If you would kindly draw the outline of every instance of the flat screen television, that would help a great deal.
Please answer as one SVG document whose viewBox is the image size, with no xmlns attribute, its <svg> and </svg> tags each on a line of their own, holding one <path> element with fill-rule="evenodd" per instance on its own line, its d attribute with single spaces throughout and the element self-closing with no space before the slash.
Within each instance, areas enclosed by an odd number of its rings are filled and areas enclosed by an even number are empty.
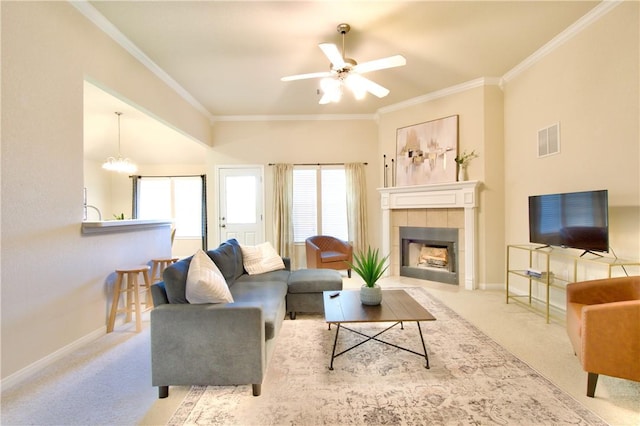
<svg viewBox="0 0 640 426">
<path fill-rule="evenodd" d="M 608 213 L 608 191 L 604 190 L 590 191 L 529 196 L 529 224 L 530 242 L 551 246 L 558 246 L 585 250 L 585 252 L 609 252 Z"/>
</svg>

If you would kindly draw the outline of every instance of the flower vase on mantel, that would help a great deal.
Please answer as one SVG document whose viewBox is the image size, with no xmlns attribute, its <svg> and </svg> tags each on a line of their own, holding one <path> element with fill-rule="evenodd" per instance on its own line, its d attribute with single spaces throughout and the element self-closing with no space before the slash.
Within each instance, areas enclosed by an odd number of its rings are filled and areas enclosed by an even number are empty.
<svg viewBox="0 0 640 426">
<path fill-rule="evenodd" d="M 467 168 L 464 166 L 460 165 L 458 171 L 458 181 L 460 182 L 467 181 L 468 178 L 467 173 Z"/>
<path fill-rule="evenodd" d="M 478 155 L 474 150 L 469 153 L 463 150 L 462 154 L 456 156 L 454 160 L 458 166 L 458 182 L 467 181 L 468 177 L 467 172 L 467 166 L 473 159 L 478 157 Z"/>
</svg>

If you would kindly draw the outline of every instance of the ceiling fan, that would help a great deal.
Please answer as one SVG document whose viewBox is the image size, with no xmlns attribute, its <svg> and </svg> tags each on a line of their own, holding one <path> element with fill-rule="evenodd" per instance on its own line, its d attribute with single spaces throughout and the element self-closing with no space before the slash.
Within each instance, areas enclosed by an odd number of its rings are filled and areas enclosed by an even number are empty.
<svg viewBox="0 0 640 426">
<path fill-rule="evenodd" d="M 390 93 L 388 89 L 362 76 L 363 73 L 406 65 L 406 59 L 401 55 L 387 57 L 358 64 L 355 60 L 345 57 L 345 51 L 344 44 L 345 36 L 350 30 L 350 24 L 342 23 L 337 26 L 337 30 L 342 36 L 342 54 L 334 43 L 322 43 L 318 45 L 330 62 L 330 71 L 294 75 L 283 77 L 280 81 L 290 81 L 314 78 L 322 78 L 320 85 L 323 93 L 319 103 L 324 104 L 331 102 L 337 102 L 341 99 L 343 85 L 347 87 L 353 92 L 356 99 L 363 99 L 368 92 L 380 98 L 384 97 Z"/>
</svg>

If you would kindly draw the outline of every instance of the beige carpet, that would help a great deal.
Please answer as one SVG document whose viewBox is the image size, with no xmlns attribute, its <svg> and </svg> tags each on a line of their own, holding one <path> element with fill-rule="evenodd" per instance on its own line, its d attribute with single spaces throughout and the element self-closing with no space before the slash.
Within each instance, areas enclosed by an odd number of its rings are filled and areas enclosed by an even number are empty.
<svg viewBox="0 0 640 426">
<path fill-rule="evenodd" d="M 334 371 L 328 370 L 335 328 L 329 332 L 321 316 L 300 316 L 294 321 L 285 321 L 263 385 L 262 397 L 252 397 L 250 386 L 224 387 L 193 387 L 170 420 L 169 425 L 306 424 L 352 425 L 363 424 L 559 424 L 594 425 L 606 423 L 420 287 L 406 290 L 438 319 L 434 322 L 422 323 L 431 369 L 424 369 L 424 358 L 375 342 L 369 342 L 334 360 Z M 420 351 L 421 345 L 415 324 L 408 323 L 403 331 L 396 327 L 384 335 L 384 339 Z M 345 331 L 340 334 L 339 344 L 344 347 L 362 338 Z M 359 328 L 368 333 L 380 329 L 384 325 L 358 324 Z"/>
</svg>

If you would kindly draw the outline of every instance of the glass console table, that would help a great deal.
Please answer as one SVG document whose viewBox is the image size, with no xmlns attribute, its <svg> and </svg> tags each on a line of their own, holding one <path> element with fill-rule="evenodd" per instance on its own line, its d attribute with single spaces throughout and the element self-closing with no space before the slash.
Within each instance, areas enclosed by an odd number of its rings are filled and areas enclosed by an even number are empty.
<svg viewBox="0 0 640 426">
<path fill-rule="evenodd" d="M 506 304 L 512 301 L 520 303 L 537 312 L 543 313 L 548 324 L 551 317 L 551 291 L 560 292 L 563 299 L 567 283 L 579 281 L 579 273 L 583 270 L 594 271 L 599 268 L 604 270 L 599 278 L 609 278 L 616 274 L 629 274 L 628 268 L 634 268 L 634 273 L 640 266 L 640 262 L 590 254 L 590 258 L 574 254 L 564 249 L 532 244 L 519 244 L 515 245 L 507 245 L 506 256 Z M 597 278 L 583 278 L 584 280 Z"/>
</svg>

